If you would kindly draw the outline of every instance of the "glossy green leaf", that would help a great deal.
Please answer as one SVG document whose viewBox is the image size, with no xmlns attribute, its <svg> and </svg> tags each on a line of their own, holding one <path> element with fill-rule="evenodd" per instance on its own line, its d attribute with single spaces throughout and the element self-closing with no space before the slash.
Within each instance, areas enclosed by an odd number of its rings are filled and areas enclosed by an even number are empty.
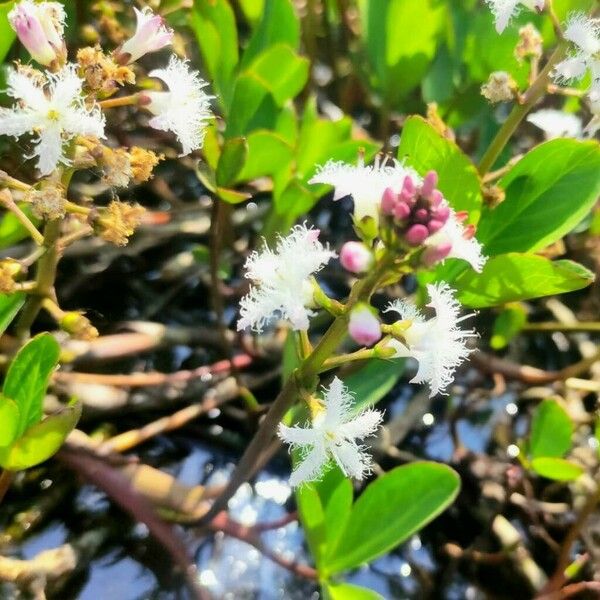
<svg viewBox="0 0 600 600">
<path fill-rule="evenodd" d="M 66 438 L 76 425 L 81 415 L 81 404 L 78 403 L 67 407 L 59 413 L 47 417 L 44 421 L 37 423 L 26 430 L 24 434 L 9 447 L 0 449 L 0 465 L 4 468 L 12 471 L 23 470 L 44 462 L 59 450 Z"/>
<path fill-rule="evenodd" d="M 572 436 L 574 427 L 571 419 L 566 411 L 556 400 L 549 399 L 543 401 L 536 409 L 533 416 L 529 441 L 529 454 L 534 459 L 540 457 L 561 457 L 570 449 Z"/>
<path fill-rule="evenodd" d="M 450 468 L 442 464 L 423 462 L 417 462 L 395 468 L 368 485 L 355 504 L 353 508 L 345 529 L 335 548 L 328 555 L 327 564 L 323 567 L 330 574 L 357 567 L 381 556 L 404 541 L 411 535 L 431 521 L 453 502 L 460 488 L 460 477 Z"/>
<path fill-rule="evenodd" d="M 438 186 L 451 206 L 457 211 L 469 211 L 469 222 L 476 223 L 479 217 L 482 202 L 480 178 L 476 169 L 472 162 L 455 143 L 439 134 L 426 120 L 418 116 L 414 116 L 407 119 L 404 125 L 397 155 L 398 159 L 406 161 L 406 164 L 414 168 L 420 175 L 424 175 L 431 170 L 436 170 L 440 178 Z"/>
<path fill-rule="evenodd" d="M 310 210 L 316 202 L 316 198 L 307 187 L 294 178 L 289 183 L 284 190 L 281 195 L 274 197 L 274 207 L 276 212 L 281 215 L 285 215 L 289 219 L 291 225 L 296 218 Z"/>
<path fill-rule="evenodd" d="M 236 178 L 237 182 L 254 180 L 256 178 L 274 174 L 287 165 L 293 159 L 294 151 L 293 147 L 281 136 L 274 132 L 265 130 L 251 132 L 247 137 L 248 152 L 246 161 L 242 169 L 238 174 Z"/>
<path fill-rule="evenodd" d="M 245 192 L 241 192 L 237 190 L 228 188 L 218 187 L 217 186 L 216 193 L 220 199 L 227 203 L 232 204 L 237 204 L 247 200 L 252 196 Z"/>
<path fill-rule="evenodd" d="M 355 585 L 342 582 L 343 583 L 327 583 L 324 587 L 324 594 L 325 600 L 386 600 L 380 594 L 370 589 Z"/>
<path fill-rule="evenodd" d="M 229 107 L 234 79 L 235 69 L 238 63 L 238 44 L 237 31 L 234 12 L 227 0 L 194 0 L 193 7 L 189 14 L 190 25 L 195 35 L 207 73 L 217 95 L 217 100 L 225 110 Z"/>
<path fill-rule="evenodd" d="M 25 302 L 26 298 L 26 293 L 21 292 L 10 294 L 0 294 L 0 335 L 5 331 L 12 322 L 19 311 Z"/>
<path fill-rule="evenodd" d="M 52 335 L 48 333 L 43 333 L 34 337 L 21 348 L 11 363 L 5 378 L 2 392 L 5 396 L 14 400 L 19 408 L 21 419 L 18 432 L 20 437 L 29 427 L 39 422 L 42 416 L 42 405 L 50 377 L 57 366 L 61 348 Z"/>
<path fill-rule="evenodd" d="M 565 459 L 553 457 L 540 457 L 535 459 L 531 462 L 531 466 L 536 473 L 546 478 L 558 481 L 572 481 L 576 479 L 584 473 L 584 469 L 579 465 Z"/>
<path fill-rule="evenodd" d="M 488 260 L 480 275 L 467 266 L 461 266 L 458 274 L 443 279 L 453 285 L 458 291 L 458 298 L 465 306 L 479 308 L 573 291 L 588 286 L 594 279 L 593 273 L 577 263 L 567 260 L 552 261 L 544 257 L 530 254 L 509 253 L 493 257 Z"/>
<path fill-rule="evenodd" d="M 16 439 L 20 421 L 20 412 L 16 403 L 12 400 L 4 396 L 0 395 L 0 448 L 8 446 Z"/>
<path fill-rule="evenodd" d="M 265 81 L 252 72 L 249 71 L 237 77 L 235 84 L 231 104 L 231 113 L 227 122 L 226 137 L 234 137 L 246 134 L 253 130 L 265 128 L 270 130 L 274 126 L 278 109 Z"/>
<path fill-rule="evenodd" d="M 3 62 L 16 36 L 9 23 L 7 16 L 14 4 L 14 0 L 9 2 L 4 2 L 0 3 L 0 63 Z"/>
<path fill-rule="evenodd" d="M 426 73 L 434 57 L 446 20 L 446 3 L 442 0 L 361 0 L 359 4 L 362 24 L 362 38 L 369 64 L 365 69 L 365 75 L 376 90 L 380 92 L 389 106 L 393 106 L 419 84 Z M 410 31 L 410 35 L 402 34 Z"/>
<path fill-rule="evenodd" d="M 265 0 L 239 0 L 239 4 L 242 11 L 245 17 L 254 28 L 259 22 L 261 17 L 264 11 Z"/>
<path fill-rule="evenodd" d="M 493 255 L 508 252 L 523 252 L 539 250 L 560 239 L 577 225 L 591 210 L 600 194 L 600 146 L 596 141 L 584 142 L 568 139 L 557 139 L 539 145 L 527 154 L 500 180 L 499 185 L 506 190 L 506 199 L 494 209 L 485 208 L 478 226 L 477 237 L 484 245 L 486 253 Z"/>
<path fill-rule="evenodd" d="M 265 0 L 261 19 L 254 32 L 242 57 L 242 67 L 246 68 L 263 52 L 277 44 L 284 44 L 293 49 L 298 49 L 300 38 L 300 24 L 290 0 Z"/>
<path fill-rule="evenodd" d="M 248 145 L 246 139 L 242 137 L 235 137 L 227 140 L 223 146 L 216 172 L 216 185 L 225 187 L 233 183 L 244 166 L 248 153 Z"/>
<path fill-rule="evenodd" d="M 527 314 L 523 306 L 518 304 L 514 304 L 505 308 L 498 316 L 495 320 L 490 344 L 493 349 L 498 350 L 506 347 L 512 338 L 518 334 L 527 321 Z"/>
</svg>

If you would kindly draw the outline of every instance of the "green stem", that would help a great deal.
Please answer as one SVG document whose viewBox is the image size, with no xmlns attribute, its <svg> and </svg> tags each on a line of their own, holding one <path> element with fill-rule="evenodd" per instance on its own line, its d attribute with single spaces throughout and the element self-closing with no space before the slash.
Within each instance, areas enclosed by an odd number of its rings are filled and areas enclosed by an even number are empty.
<svg viewBox="0 0 600 600">
<path fill-rule="evenodd" d="M 596 321 L 590 322 L 567 323 L 553 322 L 529 323 L 523 326 L 522 330 L 525 332 L 600 332 L 600 322 Z"/>
<path fill-rule="evenodd" d="M 479 163 L 478 170 L 483 177 L 494 165 L 498 157 L 521 122 L 537 102 L 547 92 L 547 87 L 551 80 L 551 73 L 557 63 L 564 58 L 567 48 L 567 44 L 561 40 L 544 68 L 523 96 L 520 103 L 514 106 L 511 112 L 493 140 Z"/>
</svg>

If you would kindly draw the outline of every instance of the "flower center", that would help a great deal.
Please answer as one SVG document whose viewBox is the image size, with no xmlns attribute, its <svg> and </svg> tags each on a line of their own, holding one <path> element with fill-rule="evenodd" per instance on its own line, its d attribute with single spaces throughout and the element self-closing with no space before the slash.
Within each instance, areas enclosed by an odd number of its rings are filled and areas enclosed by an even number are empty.
<svg viewBox="0 0 600 600">
<path fill-rule="evenodd" d="M 47 114 L 47 118 L 50 120 L 54 121 L 58 121 L 60 118 L 60 114 L 58 110 L 54 109 L 50 109 Z"/>
</svg>

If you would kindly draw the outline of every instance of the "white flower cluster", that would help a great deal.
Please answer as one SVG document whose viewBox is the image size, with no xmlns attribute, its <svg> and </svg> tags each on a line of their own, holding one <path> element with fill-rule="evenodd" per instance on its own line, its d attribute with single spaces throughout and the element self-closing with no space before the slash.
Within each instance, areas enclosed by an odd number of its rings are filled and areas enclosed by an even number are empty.
<svg viewBox="0 0 600 600">
<path fill-rule="evenodd" d="M 496 29 L 498 33 L 502 33 L 510 21 L 512 17 L 516 15 L 521 6 L 523 6 L 531 10 L 543 11 L 545 4 L 545 0 L 486 0 L 490 6 L 495 18 Z"/>
<path fill-rule="evenodd" d="M 33 135 L 34 150 L 31 157 L 37 157 L 37 166 L 41 176 L 48 175 L 61 164 L 68 164 L 69 160 L 65 152 L 66 144 L 78 135 L 104 138 L 105 119 L 98 105 L 84 93 L 85 82 L 78 74 L 77 64 L 65 63 L 66 56 L 64 30 L 65 13 L 61 4 L 54 2 L 35 3 L 28 0 L 22 0 L 9 12 L 9 22 L 35 61 L 52 69 L 44 72 L 30 68 L 9 70 L 6 94 L 18 101 L 12 108 L 0 108 L 0 135 L 19 137 L 29 133 Z M 183 146 L 183 155 L 202 147 L 205 126 L 210 117 L 209 102 L 212 97 L 205 93 L 204 88 L 207 84 L 185 62 L 173 56 L 166 68 L 153 70 L 149 75 L 161 79 L 169 90 L 145 92 L 145 106 L 154 115 L 149 124 L 156 129 L 174 132 Z M 137 25 L 135 34 L 114 52 L 115 60 L 123 64 L 131 63 L 147 53 L 157 51 L 171 43 L 173 34 L 161 18 L 146 8 L 141 11 L 136 9 Z"/>
</svg>

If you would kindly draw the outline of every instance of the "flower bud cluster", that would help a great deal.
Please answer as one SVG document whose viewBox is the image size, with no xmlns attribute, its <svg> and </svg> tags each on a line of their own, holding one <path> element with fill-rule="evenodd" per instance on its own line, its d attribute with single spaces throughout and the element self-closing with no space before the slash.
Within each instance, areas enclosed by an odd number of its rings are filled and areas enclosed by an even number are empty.
<svg viewBox="0 0 600 600">
<path fill-rule="evenodd" d="M 416 247 L 424 243 L 427 238 L 441 230 L 449 219 L 451 212 L 442 194 L 437 188 L 438 177 L 436 171 L 430 171 L 425 177 L 421 185 L 417 185 L 409 175 L 405 177 L 401 191 L 397 194 L 390 188 L 386 189 L 383 195 L 381 203 L 381 212 L 393 222 L 394 229 L 405 244 L 411 247 Z"/>
</svg>

